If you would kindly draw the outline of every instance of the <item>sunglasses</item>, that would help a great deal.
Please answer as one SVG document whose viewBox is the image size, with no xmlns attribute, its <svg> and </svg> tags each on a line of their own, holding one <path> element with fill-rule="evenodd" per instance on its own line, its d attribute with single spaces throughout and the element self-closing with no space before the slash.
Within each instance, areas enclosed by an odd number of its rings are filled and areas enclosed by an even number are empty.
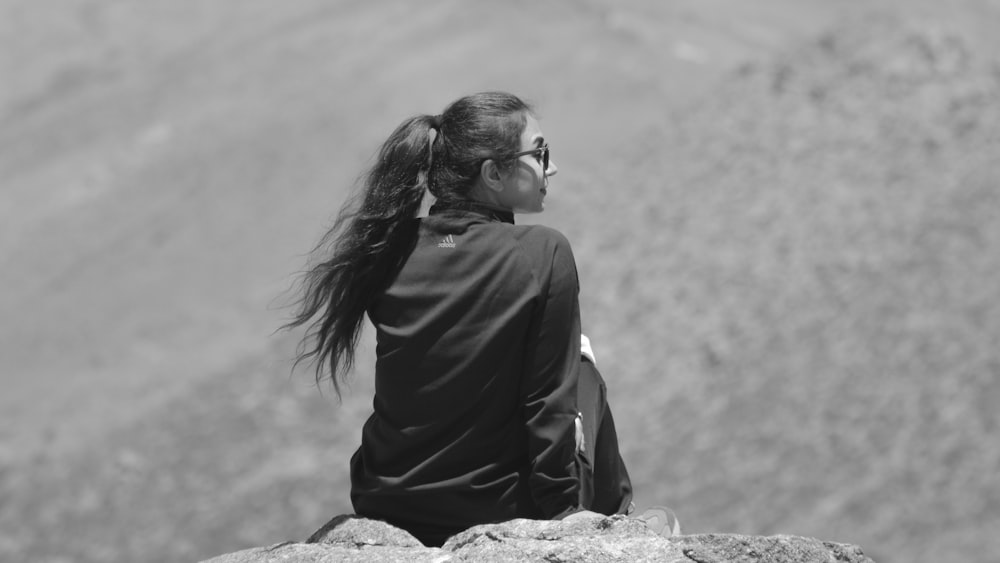
<svg viewBox="0 0 1000 563">
<path fill-rule="evenodd" d="M 510 157 L 511 159 L 526 155 L 534 155 L 536 159 L 538 159 L 542 166 L 543 173 L 549 170 L 550 151 L 548 144 L 545 144 L 540 147 L 516 153 Z"/>
</svg>

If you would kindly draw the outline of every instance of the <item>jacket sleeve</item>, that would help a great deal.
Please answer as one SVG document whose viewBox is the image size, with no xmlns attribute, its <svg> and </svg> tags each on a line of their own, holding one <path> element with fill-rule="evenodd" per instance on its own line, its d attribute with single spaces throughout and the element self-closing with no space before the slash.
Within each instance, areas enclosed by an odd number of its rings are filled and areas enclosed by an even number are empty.
<svg viewBox="0 0 1000 563">
<path fill-rule="evenodd" d="M 537 303 L 527 336 L 525 362 L 521 385 L 521 398 L 526 428 L 530 466 L 529 484 L 534 501 L 547 518 L 559 518 L 577 509 L 579 482 L 576 463 L 574 430 L 577 411 L 577 383 L 580 364 L 580 318 L 578 297 L 579 285 L 575 261 L 568 241 L 557 231 L 537 226 L 522 244 L 530 245 L 538 294 Z"/>
</svg>

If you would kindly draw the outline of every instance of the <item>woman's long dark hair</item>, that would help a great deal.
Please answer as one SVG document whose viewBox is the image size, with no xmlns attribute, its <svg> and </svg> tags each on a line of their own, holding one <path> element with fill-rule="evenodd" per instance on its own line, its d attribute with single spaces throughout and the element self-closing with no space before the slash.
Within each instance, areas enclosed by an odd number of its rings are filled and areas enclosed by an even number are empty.
<svg viewBox="0 0 1000 563">
<path fill-rule="evenodd" d="M 282 328 L 286 329 L 308 324 L 308 329 L 299 346 L 295 365 L 305 360 L 314 360 L 317 384 L 327 375 L 339 395 L 340 389 L 338 379 L 343 380 L 351 368 L 365 313 L 393 280 L 415 243 L 417 223 L 416 218 L 426 189 L 441 202 L 466 200 L 484 160 L 491 158 L 501 164 L 518 151 L 530 106 L 515 96 L 502 92 L 485 92 L 464 97 L 454 102 L 439 116 L 423 115 L 404 120 L 383 144 L 372 167 L 364 177 L 363 191 L 343 208 L 334 224 L 314 250 L 312 264 L 300 279 L 301 293 L 293 319 Z"/>
</svg>

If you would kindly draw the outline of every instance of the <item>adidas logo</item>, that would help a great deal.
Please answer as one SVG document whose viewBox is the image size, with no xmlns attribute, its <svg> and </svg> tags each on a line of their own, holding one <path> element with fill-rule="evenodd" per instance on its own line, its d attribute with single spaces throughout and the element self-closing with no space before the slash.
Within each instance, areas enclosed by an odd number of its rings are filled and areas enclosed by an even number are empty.
<svg viewBox="0 0 1000 563">
<path fill-rule="evenodd" d="M 453 236 L 449 234 L 449 235 L 444 238 L 441 242 L 439 242 L 437 246 L 440 248 L 455 248 L 456 246 Z"/>
</svg>

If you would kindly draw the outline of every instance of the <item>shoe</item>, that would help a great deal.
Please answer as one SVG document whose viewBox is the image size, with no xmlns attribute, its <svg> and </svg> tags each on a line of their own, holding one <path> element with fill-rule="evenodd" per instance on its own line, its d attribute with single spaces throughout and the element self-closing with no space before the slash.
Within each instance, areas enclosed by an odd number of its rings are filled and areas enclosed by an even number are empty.
<svg viewBox="0 0 1000 563">
<path fill-rule="evenodd" d="M 655 532 L 659 535 L 665 537 L 680 535 L 681 531 L 679 521 L 674 513 L 671 509 L 660 506 L 655 506 L 647 509 L 643 512 L 635 517 L 645 523 L 647 527 Z"/>
</svg>

